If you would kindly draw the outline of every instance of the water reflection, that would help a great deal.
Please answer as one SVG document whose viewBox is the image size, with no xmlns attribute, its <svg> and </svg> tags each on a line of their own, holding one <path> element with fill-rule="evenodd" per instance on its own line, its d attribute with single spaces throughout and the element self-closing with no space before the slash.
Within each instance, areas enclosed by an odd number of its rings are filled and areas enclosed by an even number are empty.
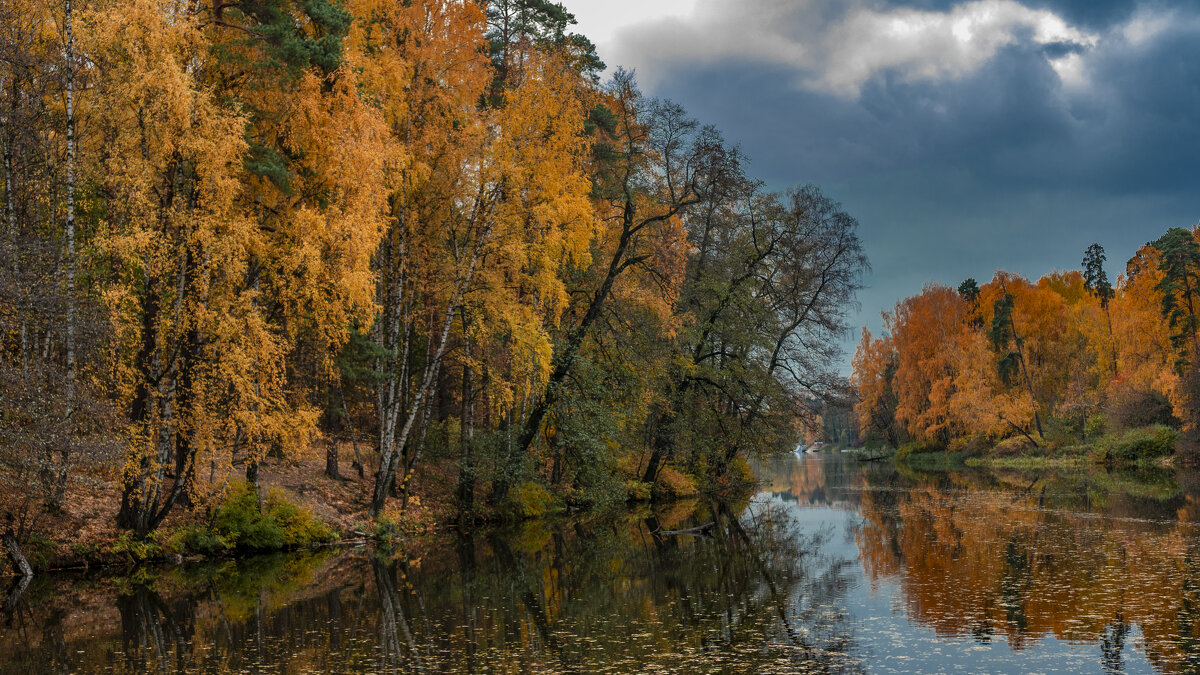
<svg viewBox="0 0 1200 675">
<path fill-rule="evenodd" d="M 531 672 L 853 672 L 858 670 L 849 621 L 839 608 L 853 561 L 820 552 L 827 533 L 805 533 L 796 528 L 788 512 L 776 505 L 713 505 L 699 505 L 686 517 L 668 513 L 588 522 L 536 523 L 508 532 L 427 542 L 418 559 L 371 555 L 364 551 L 283 556 L 144 572 L 129 578 L 44 579 L 36 582 L 0 629 L 0 672 L 221 673 L 244 672 Z"/>
<path fill-rule="evenodd" d="M 317 673 L 610 673 L 1102 672 L 1197 672 L 1200 667 L 1200 493 L 1187 474 L 1085 472 L 1068 475 L 970 471 L 924 472 L 838 457 L 781 457 L 759 468 L 766 485 L 757 497 L 741 504 L 695 503 L 592 520 L 528 523 L 516 529 L 425 540 L 403 557 L 355 550 L 259 557 L 240 561 L 139 571 L 131 576 L 41 577 L 0 610 L 0 673 Z"/>
<path fill-rule="evenodd" d="M 1195 500 L 1164 484 L 1164 476 L 1035 476 L 958 473 L 925 474 L 894 472 L 862 476 L 861 521 L 856 540 L 865 573 L 874 584 L 898 579 L 907 617 L 945 637 L 967 637 L 984 644 L 1001 635 L 1013 650 L 1040 650 L 1044 638 L 1100 646 L 1098 669 L 1123 673 L 1133 628 L 1139 629 L 1138 646 L 1150 663 L 1162 672 L 1193 672 L 1200 666 L 1200 575 Z M 1098 484 L 1127 486 L 1126 490 L 1097 491 Z"/>
</svg>

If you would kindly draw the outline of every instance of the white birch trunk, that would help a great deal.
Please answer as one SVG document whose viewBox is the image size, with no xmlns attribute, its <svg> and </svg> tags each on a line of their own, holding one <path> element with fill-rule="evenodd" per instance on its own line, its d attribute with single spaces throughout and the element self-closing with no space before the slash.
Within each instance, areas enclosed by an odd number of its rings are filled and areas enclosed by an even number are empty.
<svg viewBox="0 0 1200 675">
<path fill-rule="evenodd" d="M 423 404 L 438 374 L 453 323 L 454 317 L 460 306 L 463 295 L 468 290 L 483 247 L 490 232 L 490 228 L 486 228 L 481 234 L 471 254 L 466 272 L 458 282 L 446 307 L 435 352 L 425 367 L 421 383 L 414 395 L 403 426 L 389 447 L 381 447 L 380 470 L 376 477 L 376 483 L 370 513 L 375 517 L 382 509 L 398 464 L 398 450 L 403 448 L 412 431 Z"/>
<path fill-rule="evenodd" d="M 75 71 L 73 32 L 72 0 L 65 0 L 66 66 L 66 130 L 67 144 L 65 237 L 66 241 L 66 369 L 66 407 L 64 416 L 65 436 L 60 445 L 60 465 L 54 496 L 55 503 L 61 503 L 65 491 L 74 435 L 72 429 L 77 402 L 76 381 L 76 301 L 75 296 L 76 274 L 76 229 L 75 225 L 76 157 L 74 99 L 74 75 Z"/>
</svg>

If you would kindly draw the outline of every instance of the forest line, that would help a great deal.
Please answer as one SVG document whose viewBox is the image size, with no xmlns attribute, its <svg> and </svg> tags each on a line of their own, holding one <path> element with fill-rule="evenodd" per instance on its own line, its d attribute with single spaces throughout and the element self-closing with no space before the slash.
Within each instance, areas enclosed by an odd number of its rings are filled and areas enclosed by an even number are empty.
<svg viewBox="0 0 1200 675">
<path fill-rule="evenodd" d="M 280 492 L 263 498 L 262 469 L 324 452 L 324 481 L 357 477 L 355 503 L 373 523 L 404 523 L 422 490 L 441 491 L 452 519 L 513 517 L 717 488 L 745 478 L 744 456 L 790 447 L 816 402 L 840 393 L 837 342 L 867 263 L 852 217 L 813 186 L 773 194 L 751 176 L 739 150 L 676 104 L 643 95 L 625 70 L 602 83 L 603 64 L 562 5 L 544 0 L 413 0 L 72 1 L 15 0 L 0 6 L 0 139 L 3 143 L 4 262 L 0 274 L 0 512 L 14 569 L 29 541 L 63 548 L 55 533 L 112 518 L 125 551 L 167 546 L 157 530 L 188 528 L 182 546 L 221 550 L 249 544 L 233 513 L 282 530 L 255 541 L 285 543 L 318 535 Z"/>
<path fill-rule="evenodd" d="M 1000 270 L 983 286 L 969 278 L 956 288 L 932 283 L 883 314 L 885 334 L 876 337 L 864 328 L 853 362 L 854 411 L 858 427 L 868 444 L 885 444 L 909 452 L 948 451 L 970 455 L 1073 452 L 1106 462 L 1150 462 L 1179 451 L 1177 460 L 1195 462 L 1200 418 L 1200 379 L 1196 370 L 1200 325 L 1200 228 L 1173 228 L 1135 251 L 1114 285 L 1105 271 L 1106 253 L 1098 243 L 1087 247 L 1078 270 L 1057 271 L 1034 281 Z"/>
</svg>

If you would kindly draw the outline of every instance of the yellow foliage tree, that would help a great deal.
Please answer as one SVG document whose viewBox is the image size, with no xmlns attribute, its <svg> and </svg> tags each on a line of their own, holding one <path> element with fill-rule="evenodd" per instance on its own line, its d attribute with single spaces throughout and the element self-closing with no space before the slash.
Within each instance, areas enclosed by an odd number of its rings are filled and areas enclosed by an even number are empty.
<svg viewBox="0 0 1200 675">
<path fill-rule="evenodd" d="M 142 535 L 157 526 L 188 489 L 200 494 L 223 487 L 236 456 L 243 455 L 251 478 L 258 461 L 269 449 L 292 450 L 306 446 L 317 415 L 300 394 L 301 383 L 290 377 L 287 359 L 308 344 L 320 362 L 344 337 L 351 317 L 370 310 L 373 287 L 368 264 L 382 225 L 382 135 L 372 111 L 359 100 L 348 69 L 328 73 L 308 66 L 277 87 L 233 85 L 241 59 L 221 57 L 248 47 L 243 35 L 254 27 L 170 0 L 139 0 L 100 7 L 89 15 L 87 41 L 101 74 L 96 95 L 105 111 L 100 163 L 94 164 L 95 179 L 109 193 L 103 248 L 115 269 L 106 293 L 118 337 L 113 360 L 119 364 L 118 390 L 129 411 L 130 426 L 120 523 Z M 303 158 L 270 175 L 253 164 L 257 155 L 282 152 Z"/>
</svg>

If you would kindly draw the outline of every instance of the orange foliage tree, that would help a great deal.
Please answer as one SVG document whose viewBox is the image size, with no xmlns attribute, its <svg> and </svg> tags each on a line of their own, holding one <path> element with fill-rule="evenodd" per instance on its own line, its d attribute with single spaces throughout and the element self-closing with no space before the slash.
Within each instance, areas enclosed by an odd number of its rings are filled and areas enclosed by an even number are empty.
<svg viewBox="0 0 1200 675">
<path fill-rule="evenodd" d="M 1035 282 L 1001 270 L 983 287 L 968 279 L 955 295 L 948 287 L 931 285 L 884 315 L 886 334 L 878 340 L 865 333 L 853 364 L 859 422 L 863 433 L 886 431 L 887 418 L 878 414 L 887 391 L 896 393 L 896 419 L 913 439 L 945 443 L 957 436 L 979 434 L 994 440 L 1017 434 L 1038 445 L 1048 439 L 1044 420 L 1054 420 L 1054 442 L 1086 439 L 1093 422 L 1107 420 L 1116 428 L 1161 422 L 1175 424 L 1187 417 L 1187 400 L 1179 384 L 1192 367 L 1181 348 L 1192 340 L 1189 297 L 1196 283 L 1192 269 L 1197 232 L 1174 227 L 1161 239 L 1138 249 L 1113 287 L 1102 266 L 1107 256 L 1097 244 L 1084 256 L 1085 270 L 1053 271 Z M 886 371 L 887 357 L 895 361 L 894 374 Z M 1171 261 L 1164 258 L 1164 251 L 1173 251 Z"/>
</svg>

